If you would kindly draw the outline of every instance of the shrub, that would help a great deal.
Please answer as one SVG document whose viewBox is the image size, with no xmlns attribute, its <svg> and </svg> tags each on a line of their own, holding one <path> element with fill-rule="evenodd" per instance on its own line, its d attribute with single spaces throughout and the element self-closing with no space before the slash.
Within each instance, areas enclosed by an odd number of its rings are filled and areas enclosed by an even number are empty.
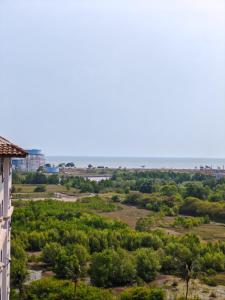
<svg viewBox="0 0 225 300">
<path fill-rule="evenodd" d="M 146 287 L 133 287 L 123 292 L 120 297 L 120 300 L 164 300 L 165 298 L 164 292 L 160 289 L 156 288 L 151 289 Z"/>
<path fill-rule="evenodd" d="M 46 192 L 46 186 L 42 185 L 37 186 L 34 190 L 34 192 Z"/>
</svg>

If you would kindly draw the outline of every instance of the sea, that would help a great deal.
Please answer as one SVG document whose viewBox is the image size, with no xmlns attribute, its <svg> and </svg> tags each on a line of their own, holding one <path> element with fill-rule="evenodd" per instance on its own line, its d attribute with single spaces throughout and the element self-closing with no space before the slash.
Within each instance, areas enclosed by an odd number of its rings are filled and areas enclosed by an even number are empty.
<svg viewBox="0 0 225 300">
<path fill-rule="evenodd" d="M 161 168 L 170 169 L 198 169 L 201 167 L 209 167 L 215 169 L 225 169 L 225 158 L 177 158 L 155 157 L 114 157 L 92 156 L 46 156 L 46 162 L 56 166 L 61 163 L 73 162 L 77 168 L 86 168 L 90 164 L 95 167 L 121 168 L 138 168 L 163 169 Z"/>
</svg>

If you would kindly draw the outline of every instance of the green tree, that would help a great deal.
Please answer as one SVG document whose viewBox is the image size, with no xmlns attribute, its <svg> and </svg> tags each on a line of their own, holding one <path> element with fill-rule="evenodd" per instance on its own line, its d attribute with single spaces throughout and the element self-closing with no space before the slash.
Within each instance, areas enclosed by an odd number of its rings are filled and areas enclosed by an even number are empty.
<svg viewBox="0 0 225 300">
<path fill-rule="evenodd" d="M 137 275 L 142 279 L 147 282 L 149 282 L 155 279 L 157 274 L 157 271 L 159 271 L 161 266 L 160 263 L 159 256 L 157 252 L 151 249 L 145 248 L 141 248 L 136 251 L 136 263 Z"/>
<path fill-rule="evenodd" d="M 81 272 L 81 266 L 80 266 L 78 257 L 74 254 L 70 256 L 69 257 L 66 253 L 66 251 L 61 251 L 59 255 L 58 256 L 57 261 L 55 265 L 54 270 L 58 278 L 68 279 L 72 280 L 76 279 L 80 276 Z"/>
<path fill-rule="evenodd" d="M 134 260 L 125 250 L 119 249 L 116 251 L 111 249 L 107 249 L 100 253 L 97 253 L 93 256 L 90 273 L 91 275 L 91 280 L 96 286 L 103 287 L 107 287 L 119 285 L 123 285 L 128 284 L 133 282 L 136 276 L 136 273 Z"/>
<path fill-rule="evenodd" d="M 186 288 L 185 299 L 188 299 L 189 287 L 190 280 L 194 277 L 197 276 L 200 269 L 201 246 L 200 239 L 196 235 L 192 234 L 188 234 L 180 238 L 178 243 L 173 241 L 167 245 L 166 249 L 166 253 L 171 259 L 171 263 L 175 269 L 176 274 L 182 277 L 186 284 Z"/>
<path fill-rule="evenodd" d="M 59 254 L 63 251 L 63 249 L 61 245 L 55 242 L 50 242 L 52 243 L 47 243 L 44 247 L 42 253 L 42 258 L 45 263 L 49 265 L 54 267 L 58 259 Z"/>
<path fill-rule="evenodd" d="M 201 199 L 206 199 L 208 196 L 210 192 L 210 190 L 208 186 L 204 187 L 202 183 L 200 182 L 190 182 L 186 184 L 185 185 L 185 189 L 184 196 L 185 198 L 190 197 L 195 197 Z"/>
<path fill-rule="evenodd" d="M 22 243 L 15 239 L 15 240 L 12 241 L 12 249 L 11 256 L 12 254 L 11 271 L 11 283 L 14 288 L 18 288 L 20 292 L 20 296 L 22 293 L 23 285 L 27 275 L 27 258 L 26 253 L 23 247 Z"/>
</svg>

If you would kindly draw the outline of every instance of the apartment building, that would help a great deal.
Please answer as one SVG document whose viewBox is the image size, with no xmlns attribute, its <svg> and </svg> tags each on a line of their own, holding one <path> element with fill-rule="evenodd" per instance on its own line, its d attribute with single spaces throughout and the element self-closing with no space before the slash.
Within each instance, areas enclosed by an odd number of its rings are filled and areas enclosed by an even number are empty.
<svg viewBox="0 0 225 300">
<path fill-rule="evenodd" d="M 38 167 L 44 166 L 45 162 L 45 157 L 41 150 L 37 149 L 29 149 L 27 150 L 26 150 L 28 154 L 26 158 L 14 158 L 12 161 L 13 168 L 18 171 L 23 172 L 35 172 L 40 168 Z"/>
<path fill-rule="evenodd" d="M 26 151 L 10 142 L 4 138 L 0 137 L 0 300 L 9 300 L 10 290 L 10 263 L 11 259 L 10 255 L 11 251 L 11 218 L 13 211 L 13 207 L 11 204 L 11 194 L 12 176 L 12 172 L 11 161 L 12 157 L 26 157 L 27 153 Z"/>
</svg>

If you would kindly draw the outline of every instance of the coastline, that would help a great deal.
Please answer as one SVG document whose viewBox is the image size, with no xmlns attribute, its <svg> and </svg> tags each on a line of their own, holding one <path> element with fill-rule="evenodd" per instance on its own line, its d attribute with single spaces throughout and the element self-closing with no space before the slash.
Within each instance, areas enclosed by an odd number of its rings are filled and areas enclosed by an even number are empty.
<svg viewBox="0 0 225 300">
<path fill-rule="evenodd" d="M 105 157 L 97 156 L 99 157 L 91 156 L 46 156 L 46 162 L 47 162 L 53 165 L 57 165 L 63 163 L 73 162 L 78 169 L 85 169 L 90 165 L 98 169 L 98 168 L 121 169 L 148 170 L 186 170 L 191 170 L 193 171 L 204 168 L 211 169 L 215 169 L 221 170 L 225 169 L 225 158 L 169 158 L 161 157 L 163 158 L 149 157 Z"/>
</svg>

